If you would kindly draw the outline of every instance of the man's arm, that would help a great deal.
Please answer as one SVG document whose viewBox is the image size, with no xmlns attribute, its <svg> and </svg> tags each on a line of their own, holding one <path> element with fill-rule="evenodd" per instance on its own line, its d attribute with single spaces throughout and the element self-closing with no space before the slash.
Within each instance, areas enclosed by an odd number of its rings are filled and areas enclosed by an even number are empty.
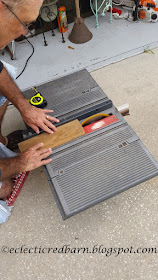
<svg viewBox="0 0 158 280">
<path fill-rule="evenodd" d="M 59 122 L 59 120 L 49 115 L 49 120 L 47 118 L 47 114 L 53 112 L 53 110 L 41 109 L 35 107 L 30 104 L 28 100 L 24 97 L 17 86 L 9 75 L 6 69 L 4 67 L 0 74 L 0 94 L 6 97 L 9 101 L 13 103 L 15 107 L 19 110 L 24 121 L 37 133 L 39 133 L 39 127 L 48 133 L 53 133 L 53 131 L 56 131 L 56 127 L 49 121 L 57 122 Z"/>
<path fill-rule="evenodd" d="M 44 149 L 40 149 L 42 145 L 44 144 L 40 143 L 36 145 L 35 145 L 29 149 L 15 157 L 11 158 L 0 159 L 0 181 L 2 181 L 6 179 L 8 179 L 15 175 L 25 171 L 30 171 L 43 165 L 45 165 L 51 162 L 53 160 L 51 159 L 46 159 L 47 157 L 51 155 L 52 152 L 50 148 Z"/>
</svg>

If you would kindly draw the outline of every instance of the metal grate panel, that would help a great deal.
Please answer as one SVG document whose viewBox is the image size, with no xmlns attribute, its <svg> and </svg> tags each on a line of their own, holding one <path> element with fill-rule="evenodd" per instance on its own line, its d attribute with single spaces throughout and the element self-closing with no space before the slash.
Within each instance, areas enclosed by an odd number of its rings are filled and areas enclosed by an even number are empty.
<svg viewBox="0 0 158 280">
<path fill-rule="evenodd" d="M 53 108 L 55 117 L 56 116 L 61 115 L 61 111 L 63 115 L 71 111 L 73 111 L 83 107 L 84 106 L 89 105 L 91 99 L 91 104 L 100 100 L 102 95 L 101 96 L 102 90 L 100 89 L 96 89 L 96 90 L 89 92 L 85 94 L 80 94 L 79 95 L 80 91 L 78 92 L 75 90 L 73 90 L 73 96 L 71 96 L 71 98 L 67 95 L 66 95 L 67 97 L 65 101 L 63 96 L 56 98 L 56 101 L 54 97 L 53 98 L 52 102 L 49 102 L 49 107 L 52 108 Z M 105 100 L 105 96 L 104 94 L 104 98 Z"/>
<path fill-rule="evenodd" d="M 64 168 L 67 166 L 71 166 L 75 163 L 81 161 L 86 158 L 93 155 L 97 154 L 105 150 L 115 146 L 120 143 L 124 142 L 124 139 L 129 139 L 133 136 L 127 125 L 120 130 L 116 129 L 115 131 L 109 132 L 105 131 L 86 140 L 82 136 L 83 141 L 72 146 L 59 152 L 54 157 L 53 155 L 53 160 L 50 164 L 51 167 L 50 176 L 52 175 L 53 177 L 53 171 L 55 172 L 60 169 Z M 105 137 L 108 132 L 109 137 Z"/>
<path fill-rule="evenodd" d="M 103 91 L 97 84 L 90 74 L 85 69 L 75 73 L 47 83 L 43 85 L 37 87 L 38 91 L 42 93 L 48 104 L 46 108 L 48 107 L 54 110 L 53 116 L 60 116 L 88 105 L 98 101 L 102 99 L 108 99 L 106 95 Z M 23 92 L 24 96 L 29 99 L 36 93 L 31 89 Z"/>
<path fill-rule="evenodd" d="M 64 219 L 69 217 L 81 211 L 118 193 L 126 190 L 154 176 L 158 175 L 158 165 L 138 138 L 130 127 L 126 125 L 123 129 L 116 130 L 111 133 L 106 133 L 106 135 L 98 135 L 95 139 L 91 140 L 89 138 L 89 143 L 80 142 L 79 146 L 70 148 L 53 156 L 53 161 L 47 166 L 52 186 L 56 194 L 57 200 L 61 208 L 61 213 Z"/>
</svg>

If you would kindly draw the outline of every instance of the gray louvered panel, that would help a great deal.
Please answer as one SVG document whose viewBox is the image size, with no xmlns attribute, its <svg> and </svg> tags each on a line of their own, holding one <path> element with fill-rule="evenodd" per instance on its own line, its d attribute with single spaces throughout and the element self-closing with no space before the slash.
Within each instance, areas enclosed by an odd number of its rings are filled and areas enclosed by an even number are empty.
<svg viewBox="0 0 158 280">
<path fill-rule="evenodd" d="M 106 100 L 108 99 L 106 95 L 87 71 L 85 69 L 70 75 L 61 78 L 56 80 L 51 81 L 43 85 L 37 87 L 38 91 L 42 94 L 47 101 L 47 108 L 54 109 L 52 115 L 58 117 L 62 115 L 69 114 L 80 109 L 80 110 L 84 107 L 89 106 L 94 103 L 102 100 L 102 99 Z M 30 89 L 23 92 L 23 95 L 29 100 L 35 93 L 33 89 Z"/>
<path fill-rule="evenodd" d="M 117 122 L 112 124 L 108 126 L 95 131 L 92 133 L 85 135 L 70 142 L 55 148 L 52 150 L 52 154 L 53 158 L 62 152 L 64 155 L 65 151 L 67 153 L 70 149 L 72 152 L 74 147 L 76 148 L 80 146 L 80 143 L 84 141 L 84 144 L 89 143 L 90 139 L 95 141 L 96 138 L 98 138 L 98 136 L 107 135 L 107 134 L 115 132 L 127 128 L 127 124 L 125 120 L 124 122 L 120 121 Z"/>
<path fill-rule="evenodd" d="M 102 91 L 99 89 L 96 90 L 91 92 L 89 92 L 85 94 L 79 95 L 75 89 L 73 92 L 73 96 L 71 99 L 70 97 L 66 98 L 66 101 L 63 101 L 64 98 L 59 99 L 57 96 L 56 103 L 54 97 L 51 100 L 51 102 L 49 102 L 49 107 L 52 108 L 53 108 L 54 114 L 55 115 L 57 116 L 61 114 L 65 114 L 71 111 L 74 111 L 84 106 L 89 105 L 91 99 L 91 104 L 100 100 L 101 100 L 101 97 L 105 99 L 105 94 L 103 97 L 101 94 Z"/>
<path fill-rule="evenodd" d="M 107 99 L 106 97 L 100 100 L 99 98 L 99 100 L 86 105 L 82 105 L 82 107 L 80 108 L 76 108 L 74 111 L 72 107 L 71 110 L 71 111 L 66 113 L 62 113 L 63 109 L 62 107 L 62 111 L 60 111 L 59 116 L 67 118 L 71 118 L 72 114 L 72 113 L 76 113 L 77 114 L 81 112 L 81 110 L 87 110 L 91 108 L 92 106 L 96 106 L 100 104 L 102 102 L 106 101 Z"/>
<path fill-rule="evenodd" d="M 75 181 L 80 179 L 83 170 L 83 166 L 91 164 L 92 164 L 91 168 L 88 176 L 88 172 L 82 174 L 86 176 L 86 177 L 89 176 L 94 175 L 94 179 L 97 180 L 103 176 L 105 180 L 107 178 L 111 180 L 115 180 L 113 176 L 113 174 L 119 178 L 125 178 L 125 176 L 129 177 L 137 172 L 138 171 L 139 173 L 141 169 L 145 171 L 146 172 L 145 168 L 146 166 L 144 165 L 147 159 L 147 156 L 140 156 L 139 159 L 140 160 L 142 165 L 140 166 L 136 160 L 135 158 L 140 151 L 136 150 L 135 152 L 131 150 L 131 154 L 130 152 L 131 146 L 130 149 L 128 147 L 128 156 L 123 155 L 123 158 L 120 158 L 121 153 L 120 152 L 118 157 L 115 157 L 112 161 L 111 157 L 115 153 L 112 149 L 112 154 L 108 153 L 108 157 L 105 156 L 106 152 L 103 153 L 102 156 L 98 155 L 94 158 L 96 166 L 91 161 L 94 159 L 90 158 L 82 163 L 84 165 L 82 166 L 81 166 L 81 162 L 77 163 L 77 174 L 75 171 L 75 177 L 73 177 L 71 181 L 71 185 L 66 188 L 63 188 L 62 191 L 65 196 L 65 198 L 68 202 L 71 198 L 71 192 L 76 193 L 74 192 L 78 193 L 78 188 L 77 190 L 75 186 L 76 185 L 72 186 L 75 182 Z M 153 163 L 149 161 L 148 167 L 147 165 L 148 170 L 153 169 Z M 65 184 L 64 179 L 64 175 L 62 175 L 58 178 L 59 182 L 61 178 L 63 184 Z M 64 174 L 65 174 L 71 170 L 72 170 L 70 167 L 64 170 Z M 98 171 L 96 167 L 97 164 L 102 165 L 103 165 Z M 105 160 L 110 157 L 110 160 L 108 164 L 105 163 Z M 132 156 L 130 161 L 130 165 L 128 165 L 128 161 L 130 156 Z M 122 168 L 119 168 L 118 169 L 118 164 L 122 164 Z M 76 166 L 73 166 L 75 170 Z M 127 162 L 127 167 L 124 163 L 126 164 Z M 104 172 L 100 174 L 101 171 Z M 120 169 L 121 169 L 121 173 L 120 174 Z"/>
<path fill-rule="evenodd" d="M 121 148 L 116 147 L 99 153 L 88 158 L 86 158 L 70 167 L 64 167 L 64 174 L 56 177 L 60 190 L 67 206 L 68 212 L 64 211 L 68 217 L 77 212 L 97 203 L 113 195 L 129 188 L 149 178 L 158 174 L 158 166 L 148 157 L 148 153 L 144 150 L 140 144 L 140 141 L 136 141 Z M 55 190 L 58 194 L 58 189 Z"/>
<path fill-rule="evenodd" d="M 88 90 L 96 88 L 96 87 L 99 88 L 98 84 L 96 82 L 88 72 L 85 69 L 67 76 L 61 78 L 56 80 L 51 81 L 45 84 L 38 86 L 37 88 L 44 96 L 47 100 L 48 102 L 52 102 L 52 97 L 54 101 L 55 100 L 59 98 L 62 102 L 62 97 L 64 102 L 64 100 L 72 99 L 75 95 L 81 95 L 87 92 Z M 23 93 L 26 98 L 31 98 L 33 93 L 35 92 L 31 89 L 24 91 Z M 105 97 L 106 96 L 104 92 L 102 90 L 101 92 L 101 96 Z"/>
<path fill-rule="evenodd" d="M 100 97 L 105 98 L 105 94 L 103 94 L 101 89 L 98 87 L 96 87 L 92 90 L 85 93 L 82 92 L 82 88 L 74 88 L 70 90 L 70 89 L 65 92 L 63 92 L 59 94 L 58 92 L 54 92 L 54 87 L 52 83 L 52 91 L 51 93 L 53 96 L 49 102 L 49 107 L 53 102 L 53 106 L 56 106 L 60 104 L 66 104 L 67 102 L 68 101 L 75 102 L 75 99 L 77 104 L 80 103 L 84 104 L 83 101 L 83 99 L 90 101 L 96 100 L 97 99 L 98 101 Z"/>
<path fill-rule="evenodd" d="M 53 156 L 53 160 L 50 164 L 52 171 L 56 171 L 56 170 L 64 168 L 66 166 L 70 166 L 84 158 L 89 157 L 89 155 L 97 154 L 98 153 L 116 145 L 117 144 L 124 142 L 125 139 L 129 139 L 133 136 L 132 131 L 130 131 L 128 126 L 126 125 L 121 129 L 116 128 L 111 131 L 112 132 L 107 131 L 103 132 L 98 135 L 92 136 L 92 133 L 90 136 L 87 140 L 83 140 L 83 141 L 72 146 L 71 147 L 59 152 L 55 155 Z M 108 134 L 110 136 L 106 137 L 104 137 Z M 68 154 L 68 153 L 71 149 L 71 153 Z"/>
<path fill-rule="evenodd" d="M 79 88 L 81 93 L 82 92 L 87 91 L 87 89 L 93 88 L 97 86 L 98 88 L 98 85 L 91 75 L 90 75 L 86 69 L 79 71 L 69 75 L 63 77 L 52 81 L 48 82 L 45 86 L 47 85 L 47 89 L 46 89 L 48 93 L 52 92 L 56 94 L 57 93 L 61 95 L 62 95 L 63 92 L 73 91 L 75 89 Z M 42 85 L 38 87 L 40 88 L 38 89 L 42 89 L 43 85 Z M 52 86 L 52 82 L 53 84 L 53 89 Z M 71 94 L 70 95 L 71 97 Z"/>
<path fill-rule="evenodd" d="M 75 176 L 71 178 L 71 180 L 72 184 L 81 177 L 82 171 L 86 170 L 86 174 L 83 173 L 83 175 L 90 176 L 95 173 L 95 177 L 100 176 L 100 165 L 102 166 L 101 169 L 104 174 L 106 170 L 106 174 L 110 171 L 111 173 L 111 168 L 116 173 L 120 174 L 119 177 L 121 177 L 124 172 L 125 171 L 130 168 L 135 162 L 135 166 L 133 166 L 131 171 L 129 172 L 131 173 L 137 165 L 137 163 L 136 158 L 139 162 L 139 160 L 146 162 L 148 158 L 146 154 L 143 154 L 143 158 L 141 152 L 143 150 L 139 149 L 134 149 L 134 148 L 131 143 L 131 145 L 127 148 L 128 147 L 120 148 L 124 150 L 125 151 L 118 152 L 117 148 L 113 149 L 110 149 L 108 153 L 105 151 L 93 156 L 88 156 L 90 157 L 82 160 L 83 161 L 78 162 L 72 166 L 70 166 L 64 169 L 64 174 L 65 174 L 70 171 L 70 174 L 73 168 Z M 64 175 L 62 175 L 58 178 L 64 180 Z M 130 156 L 131 158 L 130 162 L 130 166 L 129 168 L 128 161 Z M 122 168 L 124 163 L 128 163 L 126 167 Z M 90 170 L 84 169 L 90 165 Z M 122 167 L 118 168 L 118 164 L 122 164 Z M 149 161 L 151 164 L 153 167 L 153 163 Z M 148 168 L 150 168 L 150 165 L 148 165 Z M 140 167 L 144 168 L 144 165 Z M 139 157 L 136 155 L 139 154 Z M 121 175 L 120 172 L 120 168 L 121 170 Z M 136 145 L 134 142 L 134 146 Z M 98 167 L 99 165 L 99 169 L 98 171 Z M 122 156 L 122 158 L 119 157 Z M 108 161 L 108 163 L 105 162 Z M 68 188 L 65 189 L 68 190 Z"/>
</svg>

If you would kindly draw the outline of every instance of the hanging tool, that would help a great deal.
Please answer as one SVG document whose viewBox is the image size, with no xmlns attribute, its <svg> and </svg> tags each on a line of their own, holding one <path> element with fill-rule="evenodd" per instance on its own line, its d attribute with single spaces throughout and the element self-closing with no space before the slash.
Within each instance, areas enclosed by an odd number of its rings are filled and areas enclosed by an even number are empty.
<svg viewBox="0 0 158 280">
<path fill-rule="evenodd" d="M 53 20 L 57 17 L 58 19 L 59 15 L 59 11 L 60 5 L 59 0 L 45 0 L 40 10 L 39 20 L 41 27 L 44 40 L 44 46 L 47 46 L 48 44 L 46 40 L 45 35 L 44 21 L 46 22 L 50 22 L 52 26 L 51 25 L 52 32 L 52 36 L 56 36 L 55 35 L 53 28 Z M 62 43 L 65 43 L 65 40 L 63 34 L 63 30 L 62 33 Z"/>
</svg>

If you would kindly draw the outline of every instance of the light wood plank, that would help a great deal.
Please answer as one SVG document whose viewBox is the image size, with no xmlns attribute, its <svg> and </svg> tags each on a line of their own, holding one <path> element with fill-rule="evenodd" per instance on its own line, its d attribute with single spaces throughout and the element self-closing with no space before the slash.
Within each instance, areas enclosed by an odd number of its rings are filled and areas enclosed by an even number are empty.
<svg viewBox="0 0 158 280">
<path fill-rule="evenodd" d="M 43 143 L 42 149 L 43 148 L 52 148 L 52 149 L 75 139 L 85 134 L 85 132 L 82 126 L 78 120 L 76 119 L 57 128 L 57 131 L 50 135 L 47 133 L 43 133 L 30 139 L 24 141 L 18 144 L 20 151 L 22 152 L 26 150 L 34 145 L 39 143 Z"/>
</svg>

